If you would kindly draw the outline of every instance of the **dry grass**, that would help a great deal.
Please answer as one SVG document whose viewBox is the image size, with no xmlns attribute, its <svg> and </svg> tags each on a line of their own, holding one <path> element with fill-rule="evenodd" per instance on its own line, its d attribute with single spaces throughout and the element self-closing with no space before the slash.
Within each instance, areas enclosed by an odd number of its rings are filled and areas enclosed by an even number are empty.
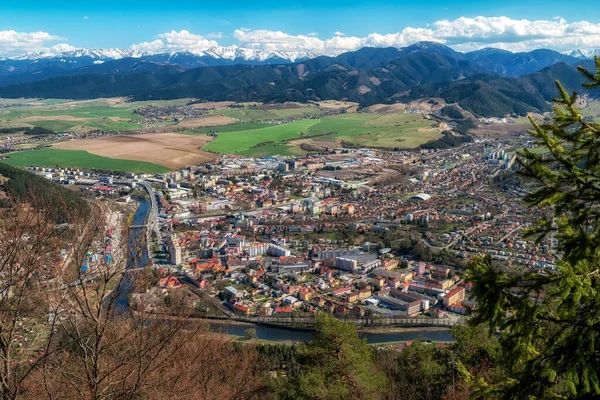
<svg viewBox="0 0 600 400">
<path fill-rule="evenodd" d="M 201 135 L 183 135 L 175 133 L 158 133 L 156 134 L 145 134 L 121 136 L 111 136 L 95 139 L 78 139 L 60 143 L 53 146 L 58 149 L 75 150 L 84 150 L 90 153 L 111 158 L 144 161 L 162 165 L 169 168 L 176 169 L 191 165 L 201 164 L 215 159 L 216 155 L 198 149 L 210 141 L 212 137 Z"/>
<path fill-rule="evenodd" d="M 176 127 L 181 128 L 187 128 L 185 129 L 193 128 L 215 126 L 228 125 L 237 122 L 232 118 L 224 116 L 216 115 L 214 116 L 210 116 L 194 119 L 185 120 L 176 125 Z"/>
</svg>

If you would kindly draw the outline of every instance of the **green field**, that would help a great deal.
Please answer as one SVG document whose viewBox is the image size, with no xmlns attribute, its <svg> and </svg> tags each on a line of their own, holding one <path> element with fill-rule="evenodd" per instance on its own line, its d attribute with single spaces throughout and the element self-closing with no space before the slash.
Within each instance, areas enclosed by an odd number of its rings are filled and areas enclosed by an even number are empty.
<svg viewBox="0 0 600 400">
<path fill-rule="evenodd" d="M 304 156 L 308 153 L 302 149 L 298 146 L 281 144 L 270 144 L 262 147 L 250 149 L 243 151 L 238 152 L 237 154 L 246 156 L 261 157 L 265 157 L 277 155 L 288 156 Z"/>
<path fill-rule="evenodd" d="M 150 104 L 158 106 L 180 105 L 188 103 L 190 99 L 136 102 L 131 103 L 123 101 L 117 102 L 103 99 L 84 101 L 54 100 L 34 100 L 28 99 L 6 100 L 0 99 L 0 104 L 36 104 L 28 106 L 19 106 L 0 109 L 0 127 L 38 126 L 60 132 L 85 132 L 93 130 L 102 130 L 119 131 L 136 129 L 140 127 L 138 121 L 142 118 L 132 111 Z M 169 125 L 173 123 L 158 123 L 155 125 Z"/>
<path fill-rule="evenodd" d="M 260 129 L 268 127 L 273 126 L 272 124 L 260 123 L 256 123 L 244 123 L 228 125 L 198 128 L 191 131 L 178 132 L 178 133 L 195 135 L 196 134 L 206 134 L 215 132 L 219 133 L 230 132 L 243 131 L 247 130 Z"/>
<path fill-rule="evenodd" d="M 8 159 L 0 161 L 13 166 L 35 166 L 84 168 L 115 171 L 124 171 L 138 173 L 161 173 L 170 171 L 169 168 L 159 165 L 151 163 L 139 161 L 115 159 L 92 154 L 85 151 L 44 148 L 42 149 L 12 153 L 8 154 Z"/>
<path fill-rule="evenodd" d="M 442 136 L 438 130 L 430 130 L 432 122 L 423 118 L 417 114 L 406 114 L 402 113 L 388 114 L 353 113 L 315 119 L 299 120 L 291 123 L 254 129 L 250 128 L 251 124 L 244 124 L 248 129 L 236 129 L 236 125 L 218 128 L 219 135 L 216 139 L 204 146 L 205 150 L 221 153 L 235 153 L 243 155 L 265 156 L 278 154 L 285 155 L 302 155 L 307 153 L 294 144 L 294 139 L 301 139 L 316 136 L 327 138 L 337 139 L 359 147 L 369 147 L 392 148 L 396 147 L 413 148 L 430 140 L 434 140 Z M 264 146 L 251 148 L 256 145 L 268 141 L 275 142 Z"/>
<path fill-rule="evenodd" d="M 221 153 L 236 153 L 244 151 L 251 150 L 251 147 L 263 142 L 270 141 L 277 143 L 287 139 L 300 138 L 303 132 L 307 132 L 309 128 L 319 122 L 318 118 L 310 120 L 299 120 L 291 123 L 250 130 L 227 132 L 220 133 L 217 138 L 203 147 L 206 150 Z M 258 152 L 262 148 L 256 148 Z"/>
<path fill-rule="evenodd" d="M 332 132 L 336 134 L 326 136 L 338 139 L 356 146 L 392 148 L 397 147 L 414 148 L 430 140 L 434 140 L 441 137 L 441 133 L 437 131 L 426 131 L 431 127 L 432 122 L 423 118 L 418 114 L 407 114 L 403 113 L 383 114 L 355 113 L 351 114 L 343 114 L 331 117 L 322 118 L 319 123 L 311 127 L 309 134 L 315 134 Z"/>
</svg>

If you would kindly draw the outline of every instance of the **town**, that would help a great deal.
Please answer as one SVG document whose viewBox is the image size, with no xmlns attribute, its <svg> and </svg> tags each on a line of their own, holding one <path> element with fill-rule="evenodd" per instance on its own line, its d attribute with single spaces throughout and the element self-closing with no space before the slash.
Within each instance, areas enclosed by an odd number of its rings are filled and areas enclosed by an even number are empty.
<svg viewBox="0 0 600 400">
<path fill-rule="evenodd" d="M 147 228 L 149 263 L 158 276 L 157 284 L 150 292 L 134 294 L 131 301 L 154 309 L 164 305 L 170 296 L 188 292 L 189 307 L 203 316 L 289 324 L 323 311 L 363 324 L 428 324 L 447 327 L 464 320 L 477 305 L 469 296 L 471 286 L 462 278 L 466 266 L 472 256 L 486 254 L 506 265 L 540 271 L 555 269 L 552 239 L 536 244 L 520 235 L 539 215 L 519 201 L 527 189 L 514 182 L 515 150 L 532 146 L 522 134 L 499 140 L 480 139 L 453 149 L 412 152 L 381 152 L 371 149 L 336 149 L 329 154 L 304 157 L 249 158 L 226 155 L 209 164 L 158 175 L 117 175 L 77 169 L 30 167 L 33 172 L 116 207 L 124 222 L 141 201 L 151 200 L 151 209 L 142 228 Z M 85 269 L 94 272 L 94 256 Z"/>
</svg>

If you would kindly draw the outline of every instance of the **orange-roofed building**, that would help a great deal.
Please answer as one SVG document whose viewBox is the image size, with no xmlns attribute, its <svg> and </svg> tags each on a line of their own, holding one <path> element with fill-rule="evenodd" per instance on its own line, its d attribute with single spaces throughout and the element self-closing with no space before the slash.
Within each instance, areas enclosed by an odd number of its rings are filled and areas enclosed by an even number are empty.
<svg viewBox="0 0 600 400">
<path fill-rule="evenodd" d="M 448 307 L 462 303 L 465 297 L 465 289 L 462 285 L 452 290 L 443 296 L 443 302 L 444 306 L 448 308 Z"/>
</svg>

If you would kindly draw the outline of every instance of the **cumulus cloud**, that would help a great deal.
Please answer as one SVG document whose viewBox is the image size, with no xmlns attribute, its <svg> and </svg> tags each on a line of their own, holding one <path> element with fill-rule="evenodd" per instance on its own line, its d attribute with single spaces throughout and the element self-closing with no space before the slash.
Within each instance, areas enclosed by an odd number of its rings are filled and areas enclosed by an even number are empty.
<svg viewBox="0 0 600 400">
<path fill-rule="evenodd" d="M 372 33 L 364 37 L 345 36 L 343 32 L 338 31 L 334 32 L 334 38 L 322 39 L 308 35 L 292 35 L 279 31 L 239 29 L 234 32 L 234 37 L 240 42 L 240 46 L 268 50 L 306 51 L 321 54 L 333 55 L 367 46 L 376 47 L 404 47 L 420 41 L 431 41 L 445 44 L 458 50 L 467 51 L 488 47 L 496 47 L 514 51 L 526 51 L 541 47 L 562 50 L 600 47 L 600 24 L 586 21 L 569 22 L 559 17 L 549 20 L 512 19 L 507 17 L 479 17 L 471 18 L 463 17 L 453 20 L 440 20 L 424 27 L 407 27 L 395 33 Z"/>
<path fill-rule="evenodd" d="M 210 40 L 200 35 L 193 34 L 186 30 L 177 31 L 173 30 L 173 31 L 158 35 L 157 39 L 151 42 L 145 42 L 132 45 L 130 49 L 138 51 L 161 52 L 186 51 L 193 52 L 200 52 L 219 45 L 215 40 Z"/>
<path fill-rule="evenodd" d="M 321 37 L 315 32 L 294 35 L 281 31 L 261 29 L 254 30 L 242 27 L 230 33 L 214 32 L 204 36 L 184 30 L 167 32 L 159 35 L 152 41 L 131 45 L 131 50 L 157 52 L 188 51 L 198 53 L 219 45 L 216 39 L 231 37 L 237 41 L 232 48 L 237 47 L 269 51 L 290 51 L 304 52 L 320 55 L 335 55 L 367 46 L 372 47 L 404 47 L 420 41 L 430 41 L 442 43 L 460 51 L 467 51 L 488 47 L 494 47 L 514 51 L 527 51 L 538 48 L 549 48 L 561 51 L 579 48 L 584 49 L 600 48 L 600 22 L 578 21 L 570 22 L 560 17 L 544 20 L 512 19 L 504 16 L 494 17 L 462 17 L 452 20 L 439 20 L 421 27 L 408 26 L 396 32 L 374 32 L 363 37 L 349 36 L 340 31 L 335 31 L 331 37 Z M 56 36 L 46 32 L 32 32 L 0 31 L 0 55 L 4 56 L 33 51 L 47 51 L 56 53 L 61 49 L 67 51 L 75 49 Z M 228 21 L 221 21 L 222 25 Z"/>
<path fill-rule="evenodd" d="M 53 54 L 58 54 L 72 51 L 77 50 L 77 47 L 64 43 L 60 43 L 49 48 L 47 51 Z"/>
<path fill-rule="evenodd" d="M 44 50 L 47 44 L 63 39 L 58 36 L 42 31 L 34 32 L 19 32 L 12 30 L 5 31 L 0 31 L 0 55 L 13 55 L 27 52 L 40 51 Z"/>
</svg>

